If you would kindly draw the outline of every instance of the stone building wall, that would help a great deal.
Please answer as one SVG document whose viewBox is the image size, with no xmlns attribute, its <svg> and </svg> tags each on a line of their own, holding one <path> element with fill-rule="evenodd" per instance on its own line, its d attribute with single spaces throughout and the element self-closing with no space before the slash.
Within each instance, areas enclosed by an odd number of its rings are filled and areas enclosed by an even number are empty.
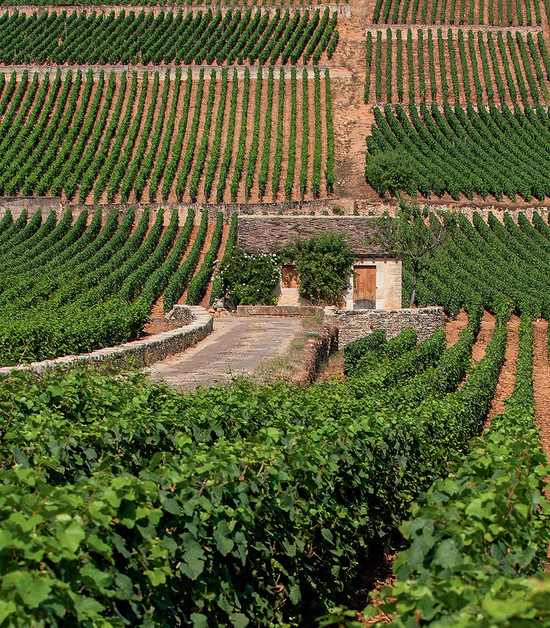
<svg viewBox="0 0 550 628">
<path fill-rule="evenodd" d="M 342 234 L 357 255 L 380 254 L 382 249 L 380 245 L 368 244 L 377 231 L 372 218 L 352 216 L 247 216 L 239 215 L 237 245 L 248 252 L 274 252 L 293 241 L 297 237 L 307 238 L 316 233 L 321 233 L 330 231 Z"/>
<path fill-rule="evenodd" d="M 376 266 L 376 294 L 375 309 L 382 310 L 391 310 L 401 308 L 402 298 L 402 264 L 401 260 L 386 258 L 367 258 L 354 263 L 354 270 L 363 266 Z M 346 305 L 346 309 L 350 310 L 354 310 L 354 276 L 352 275 L 350 279 L 349 289 L 345 296 Z"/>
<path fill-rule="evenodd" d="M 417 329 L 420 342 L 424 340 L 437 330 L 443 328 L 445 324 L 445 319 L 442 307 L 427 307 L 429 308 L 382 310 L 335 310 L 327 308 L 326 322 L 339 328 L 339 349 L 352 341 L 365 336 L 377 329 L 385 329 L 388 339 L 394 337 L 407 328 Z"/>
</svg>

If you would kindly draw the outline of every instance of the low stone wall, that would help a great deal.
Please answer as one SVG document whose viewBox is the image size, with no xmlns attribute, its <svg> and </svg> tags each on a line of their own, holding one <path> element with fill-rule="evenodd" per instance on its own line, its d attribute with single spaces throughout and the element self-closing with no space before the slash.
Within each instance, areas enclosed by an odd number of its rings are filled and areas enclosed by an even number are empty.
<svg viewBox="0 0 550 628">
<path fill-rule="evenodd" d="M 141 215 L 145 207 L 149 208 L 153 215 L 162 207 L 165 211 L 165 225 L 174 209 L 178 211 L 180 221 L 184 221 L 190 208 L 195 209 L 197 223 L 200 219 L 201 211 L 207 211 L 213 220 L 220 210 L 227 219 L 234 213 L 244 217 L 275 218 L 279 220 L 296 218 L 307 219 L 315 218 L 323 220 L 339 219 L 358 220 L 380 216 L 387 212 L 394 216 L 398 210 L 398 205 L 394 202 L 376 202 L 361 200 L 320 199 L 305 201 L 283 201 L 267 203 L 227 203 L 223 204 L 158 202 L 118 204 L 73 204 L 64 202 L 58 197 L 0 197 L 0 220 L 9 209 L 14 219 L 18 217 L 23 209 L 27 209 L 30 215 L 37 211 L 41 211 L 45 217 L 53 210 L 59 219 L 68 207 L 73 208 L 73 215 L 77 216 L 84 208 L 92 215 L 97 209 L 101 210 L 104 220 L 114 209 L 122 215 L 131 207 L 135 208 L 137 220 Z M 523 213 L 530 219 L 534 211 L 538 212 L 547 220 L 550 212 L 548 206 L 523 204 L 515 206 L 504 203 L 499 204 L 483 203 L 475 204 L 468 201 L 463 201 L 454 203 L 429 201 L 427 205 L 433 210 L 454 211 L 463 213 L 470 219 L 475 211 L 486 220 L 490 211 L 501 220 L 505 212 L 509 212 L 516 222 L 518 213 Z M 335 207 L 340 214 L 335 213 Z"/>
<path fill-rule="evenodd" d="M 296 214 L 307 215 L 312 212 L 321 213 L 330 209 L 333 204 L 330 200 L 322 199 L 307 201 L 285 201 L 269 203 L 228 203 L 224 204 L 151 202 L 147 203 L 109 204 L 84 204 L 62 203 L 60 197 L 0 197 L 0 220 L 8 210 L 15 220 L 25 208 L 31 215 L 40 210 L 45 217 L 54 210 L 59 220 L 68 207 L 72 208 L 74 216 L 78 216 L 82 210 L 87 210 L 91 216 L 96 210 L 101 210 L 103 221 L 113 211 L 117 211 L 122 216 L 130 207 L 135 209 L 137 221 L 141 216 L 144 209 L 148 208 L 154 216 L 159 209 L 164 209 L 164 221 L 167 226 L 173 210 L 177 210 L 180 222 L 184 221 L 190 208 L 195 209 L 195 221 L 198 225 L 202 211 L 207 211 L 210 219 L 214 220 L 218 213 L 222 212 L 227 219 L 234 213 L 250 215 L 290 216 Z"/>
<path fill-rule="evenodd" d="M 70 5 L 46 5 L 40 6 L 24 5 L 0 7 L 0 15 L 5 13 L 12 14 L 16 12 L 23 13 L 28 16 L 34 13 L 40 14 L 53 12 L 60 13 L 65 10 L 68 14 L 75 12 L 79 15 L 88 15 L 92 13 L 107 15 L 111 13 L 117 15 L 123 11 L 127 14 L 131 11 L 136 13 L 143 12 L 158 15 L 163 13 L 194 12 L 211 10 L 215 11 L 219 10 L 223 12 L 240 10 L 242 12 L 249 10 L 253 12 L 259 11 L 273 13 L 280 9 L 303 12 L 328 9 L 348 18 L 351 14 L 350 5 L 333 3 L 320 5 L 303 5 L 297 4 L 283 5 L 233 5 L 229 4 L 221 5 L 190 5 L 158 6 L 144 5 L 140 6 L 126 5 L 121 6 L 96 4 L 86 6 Z"/>
<path fill-rule="evenodd" d="M 31 216 L 38 211 L 42 212 L 43 216 L 47 216 L 50 212 L 54 211 L 59 219 L 62 213 L 61 199 L 58 197 L 0 197 L 0 220 L 9 210 L 15 220 L 25 208 Z"/>
<path fill-rule="evenodd" d="M 334 353 L 338 350 L 339 329 L 334 326 L 324 326 L 321 330 L 318 336 L 309 338 L 306 348 L 306 354 L 304 368 L 304 384 L 311 383 L 315 380 L 323 363 Z"/>
<path fill-rule="evenodd" d="M 376 310 L 359 310 L 351 311 L 326 308 L 327 321 L 339 328 L 339 347 L 341 348 L 352 341 L 365 336 L 377 329 L 384 329 L 388 338 L 394 337 L 407 328 L 412 328 L 418 330 L 418 337 L 421 342 L 429 337 L 435 331 L 444 327 L 445 323 L 443 308 L 439 307 L 429 307 L 414 309 Z"/>
<path fill-rule="evenodd" d="M 294 317 L 304 317 L 312 315 L 316 313 L 323 313 L 323 308 L 314 306 L 256 306 L 238 305 L 236 311 L 236 315 L 242 317 L 265 316 Z"/>
<path fill-rule="evenodd" d="M 0 376 L 7 375 L 14 370 L 40 373 L 45 373 L 59 369 L 68 370 L 83 365 L 98 366 L 103 364 L 128 365 L 141 367 L 149 365 L 182 351 L 198 343 L 213 331 L 213 319 L 204 308 L 197 306 L 177 306 L 191 309 L 193 319 L 190 324 L 145 338 L 120 345 L 97 350 L 86 354 L 65 356 L 51 360 L 47 360 L 14 367 L 0 367 Z"/>
<path fill-rule="evenodd" d="M 504 213 L 509 213 L 516 222 L 518 214 L 522 213 L 530 220 L 534 212 L 538 212 L 548 221 L 550 210 L 548 205 L 539 204 L 535 205 L 525 203 L 520 205 L 502 202 L 498 203 L 484 202 L 474 203 L 466 200 L 454 202 L 428 200 L 420 204 L 428 206 L 431 211 L 444 211 L 461 213 L 471 219 L 474 213 L 478 213 L 487 222 L 489 213 L 493 213 L 499 220 L 503 220 Z M 361 215 L 374 216 L 380 216 L 386 212 L 391 215 L 396 215 L 399 209 L 397 202 L 375 202 L 356 199 L 353 203 L 353 211 Z"/>
</svg>

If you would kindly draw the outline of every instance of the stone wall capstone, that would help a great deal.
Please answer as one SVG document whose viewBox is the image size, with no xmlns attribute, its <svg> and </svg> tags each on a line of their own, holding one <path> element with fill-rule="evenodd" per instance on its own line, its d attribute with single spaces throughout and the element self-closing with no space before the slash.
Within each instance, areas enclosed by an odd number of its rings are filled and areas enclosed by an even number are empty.
<svg viewBox="0 0 550 628">
<path fill-rule="evenodd" d="M 294 306 L 290 305 L 274 306 L 258 306 L 238 305 L 236 311 L 236 315 L 240 317 L 268 316 L 287 317 L 305 317 L 317 314 L 322 316 L 323 308 L 319 306 Z"/>
<path fill-rule="evenodd" d="M 444 327 L 445 323 L 443 308 L 439 307 L 428 307 L 415 309 L 375 310 L 335 310 L 331 308 L 326 309 L 326 321 L 339 328 L 339 348 L 343 347 L 354 340 L 364 337 L 378 329 L 385 329 L 388 340 L 408 328 L 417 329 L 419 341 L 423 341 L 436 331 Z"/>
</svg>

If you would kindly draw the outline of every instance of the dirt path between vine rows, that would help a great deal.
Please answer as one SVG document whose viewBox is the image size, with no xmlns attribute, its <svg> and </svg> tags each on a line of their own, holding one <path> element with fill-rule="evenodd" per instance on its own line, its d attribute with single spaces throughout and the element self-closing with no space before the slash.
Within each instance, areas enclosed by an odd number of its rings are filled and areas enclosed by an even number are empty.
<svg viewBox="0 0 550 628">
<path fill-rule="evenodd" d="M 447 348 L 451 347 L 457 342 L 461 332 L 466 328 L 468 320 L 468 314 L 462 309 L 459 314 L 446 323 L 445 329 L 446 333 L 446 344 Z"/>
<path fill-rule="evenodd" d="M 548 460 L 550 460 L 550 391 L 549 387 L 550 377 L 550 367 L 548 355 L 548 321 L 534 321 L 534 346 L 533 379 L 535 410 L 535 422 L 540 430 L 540 439 L 542 447 Z M 546 498 L 550 500 L 550 477 L 546 477 L 546 482 L 547 486 L 546 491 Z M 550 547 L 547 554 L 549 559 L 546 566 L 545 571 L 550 574 Z"/>
<path fill-rule="evenodd" d="M 550 459 L 550 368 L 548 356 L 547 334 L 548 322 L 543 320 L 534 322 L 534 352 L 533 375 L 535 410 L 535 422 L 541 431 L 540 440 L 547 457 Z"/>
<path fill-rule="evenodd" d="M 485 311 L 481 321 L 480 330 L 472 349 L 472 358 L 473 362 L 477 363 L 483 359 L 485 355 L 487 347 L 493 336 L 495 328 L 495 319 L 493 315 L 486 311 Z"/>
<path fill-rule="evenodd" d="M 501 413 L 505 410 L 504 401 L 512 395 L 515 382 L 516 366 L 519 347 L 519 328 L 520 320 L 518 316 L 513 316 L 508 323 L 508 331 L 507 344 L 505 354 L 505 360 L 499 378 L 485 425 L 483 429 L 488 429 L 491 423 L 491 419 Z"/>
<path fill-rule="evenodd" d="M 472 348 L 472 362 L 477 363 L 483 359 L 488 345 L 493 336 L 495 325 L 495 317 L 488 312 L 485 312 L 481 321 L 480 331 Z M 465 311 L 461 311 L 457 316 L 446 324 L 446 341 L 447 347 L 451 347 L 457 342 L 461 332 L 466 328 L 468 321 L 468 316 Z M 461 385 L 466 381 L 467 375 Z"/>
</svg>

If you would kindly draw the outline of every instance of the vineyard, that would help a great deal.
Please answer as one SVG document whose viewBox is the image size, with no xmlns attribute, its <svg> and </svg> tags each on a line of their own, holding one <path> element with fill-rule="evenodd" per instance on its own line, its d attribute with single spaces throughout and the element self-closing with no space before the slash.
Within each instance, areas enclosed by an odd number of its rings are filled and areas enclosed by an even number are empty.
<svg viewBox="0 0 550 628">
<path fill-rule="evenodd" d="M 77 202 L 196 201 L 234 202 L 238 200 L 317 197 L 331 192 L 334 179 L 334 146 L 330 78 L 328 72 L 260 70 L 253 79 L 248 69 L 240 81 L 235 71 L 226 70 L 183 74 L 180 69 L 160 80 L 158 72 L 138 77 L 137 73 L 83 74 L 79 71 L 64 78 L 24 74 L 20 77 L 0 75 L 0 144 L 4 152 L 0 162 L 0 195 L 57 195 Z"/>
<path fill-rule="evenodd" d="M 492 8 L 488 21 L 480 18 L 487 6 L 475 3 L 480 12 L 477 18 L 451 20 L 446 13 L 446 4 L 441 6 L 442 27 L 389 27 L 383 30 L 368 28 L 365 37 L 365 67 L 364 102 L 370 105 L 372 124 L 366 139 L 367 153 L 366 181 L 380 197 L 401 192 L 426 198 L 477 199 L 511 202 L 536 200 L 543 201 L 548 194 L 548 117 L 547 108 L 550 97 L 550 67 L 549 42 L 542 23 L 539 4 L 537 13 L 528 3 L 514 3 L 517 20 L 510 18 L 503 28 L 478 28 L 476 23 L 502 24 L 501 16 L 496 22 Z M 388 179 L 380 178 L 369 164 L 377 161 L 390 164 L 397 159 L 406 164 L 407 173 L 396 186 Z M 419 3 L 414 3 L 412 20 L 399 20 L 396 6 L 391 21 L 389 15 L 391 3 L 378 3 L 375 8 L 374 22 L 416 22 Z M 426 15 L 427 4 L 423 3 L 419 21 L 425 24 L 438 24 L 435 3 L 429 20 Z M 535 22 L 540 26 L 529 29 L 509 28 L 518 25 L 530 25 Z M 409 9 L 408 3 L 403 5 L 403 17 Z M 459 5 L 452 3 L 451 16 Z M 474 24 L 471 28 L 451 24 Z M 465 6 L 464 1 L 460 6 L 461 16 Z"/>
<path fill-rule="evenodd" d="M 511 312 L 533 318 L 550 318 L 550 300 L 547 289 L 548 284 L 550 241 L 550 227 L 540 214 L 534 212 L 531 222 L 523 213 L 519 213 L 517 223 L 505 212 L 502 223 L 490 212 L 486 223 L 478 212 L 469 220 L 463 215 L 444 214 L 442 218 L 431 216 L 434 225 L 442 219 L 450 231 L 452 239 L 430 267 L 419 279 L 418 303 L 437 303 L 444 306 L 448 314 L 455 314 L 475 297 L 481 300 L 485 309 L 497 316 L 505 316 Z M 404 300 L 410 290 L 412 279 L 409 272 L 404 272 Z"/>
<path fill-rule="evenodd" d="M 550 78 L 550 58 L 542 32 L 523 34 L 519 32 L 501 31 L 495 33 L 471 30 L 415 29 L 367 32 L 366 44 L 366 65 L 365 102 L 387 103 L 418 102 L 426 101 L 486 104 L 490 103 L 509 104 L 520 102 L 527 106 L 549 102 Z"/>
<path fill-rule="evenodd" d="M 273 14 L 249 9 L 243 12 L 239 10 L 215 11 L 209 9 L 203 12 L 164 12 L 155 16 L 152 12 L 125 13 L 102 15 L 53 12 L 30 16 L 4 13 L 0 18 L 0 63 L 5 64 L 155 64 L 241 64 L 309 63 L 318 64 L 325 52 L 330 59 L 338 43 L 337 13 L 330 14 L 329 9 L 302 12 L 278 11 Z M 131 45 L 126 45 L 131 36 Z"/>
<path fill-rule="evenodd" d="M 181 324 L 165 315 L 180 303 L 212 308 L 214 335 L 180 358 L 207 372 L 204 344 L 223 362 L 231 352 L 251 356 L 246 324 L 228 313 L 233 294 L 272 304 L 285 252 L 255 256 L 239 248 L 238 214 L 284 215 L 292 235 L 300 233 L 302 216 L 343 215 L 338 224 L 357 224 L 398 201 L 414 213 L 410 197 L 438 201 L 418 211 L 422 240 L 432 257 L 420 267 L 409 253 L 403 254 L 402 306 L 441 306 L 450 321 L 435 333 L 406 329 L 390 339 L 380 328 L 345 346 L 316 381 L 298 386 L 274 377 L 259 385 L 252 377 L 182 394 L 136 370 L 78 370 L 31 374 L 18 370 L 0 378 L 0 625 L 5 626 L 74 626 L 311 627 L 418 626 L 497 627 L 550 626 L 549 578 L 550 510 L 546 497 L 550 447 L 550 291 L 550 223 L 545 204 L 550 196 L 550 0 L 358 0 L 312 3 L 178 0 L 66 5 L 60 0 L 31 0 L 30 6 L 0 0 L 0 207 L 0 367 L 11 366 L 96 350 L 157 334 Z M 305 326 L 275 358 L 293 365 L 315 356 L 329 332 L 316 319 L 314 332 Z M 345 242 L 330 235 L 327 256 L 346 256 Z M 313 275 L 327 269 L 318 255 L 304 262 Z"/>
<path fill-rule="evenodd" d="M 543 9 L 546 16 L 550 15 L 550 3 L 546 0 L 541 3 L 535 0 L 457 0 L 404 0 L 376 0 L 372 19 L 373 23 L 390 24 L 434 24 L 463 25 L 522 26 L 542 25 Z"/>
<path fill-rule="evenodd" d="M 540 574 L 549 541 L 548 510 L 542 494 L 546 469 L 533 424 L 533 317 L 549 310 L 542 277 L 548 272 L 550 226 L 537 214 L 520 222 L 457 218 L 451 214 L 431 218 L 447 222 L 453 243 L 422 279 L 421 299 L 440 294 L 449 313 L 464 307 L 469 319 L 454 343 L 447 347 L 443 330 L 418 345 L 416 332 L 407 330 L 388 342 L 381 330 L 346 347 L 344 367 L 348 379 L 299 387 L 285 385 L 255 386 L 245 380 L 227 389 L 209 388 L 185 396 L 152 386 L 139 375 L 116 378 L 79 373 L 46 377 L 44 391 L 29 407 L 29 379 L 22 375 L 0 382 L 0 401 L 12 414 L 4 435 L 0 527 L 10 551 L 5 560 L 6 578 L 24 577 L 33 596 L 22 597 L 9 590 L 10 613 L 21 622 L 91 621 L 165 622 L 167 617 L 206 627 L 209 621 L 245 626 L 253 621 L 300 626 L 350 595 L 367 559 L 375 560 L 402 519 L 414 518 L 404 530 L 413 545 L 396 563 L 397 580 L 390 597 L 395 625 L 406 625 L 426 589 L 417 578 L 419 571 L 431 586 L 421 608 L 441 618 L 476 617 L 489 596 L 526 595 L 530 604 L 503 608 L 512 621 L 530 612 L 548 621 L 548 609 L 537 593 L 545 581 L 525 579 Z M 513 311 L 521 315 L 515 388 L 503 414 L 492 417 L 490 430 L 480 437 L 512 336 L 509 319 Z M 496 323 L 481 359 L 471 367 L 471 357 L 487 307 Z M 20 242 L 45 242 L 62 225 L 53 226 L 47 238 L 29 235 L 33 219 L 20 229 Z M 458 578 L 468 595 L 462 602 L 446 594 Z M 21 265 L 31 265 L 33 247 L 19 253 Z M 6 219 L 0 228 L 14 239 L 14 225 Z M 513 272 L 494 274 L 506 259 Z M 71 283 L 63 282 L 60 295 L 71 291 Z M 490 590 L 495 577 L 501 582 L 497 592 Z M 412 509 L 412 501 L 434 484 Z M 448 525 L 457 529 L 449 538 Z"/>
<path fill-rule="evenodd" d="M 424 196 L 448 194 L 458 200 L 462 194 L 471 199 L 476 194 L 486 199 L 490 194 L 499 201 L 505 196 L 514 201 L 519 196 L 526 200 L 542 200 L 550 194 L 548 183 L 549 162 L 546 142 L 550 142 L 550 118 L 547 110 L 539 106 L 536 110 L 515 108 L 514 113 L 505 105 L 501 110 L 492 105 L 488 111 L 483 108 L 476 111 L 471 104 L 465 109 L 459 105 L 453 107 L 421 104 L 418 109 L 414 104 L 407 109 L 397 104 L 394 112 L 389 108 L 375 110 L 376 125 L 367 139 L 370 154 L 375 155 L 381 151 L 405 150 L 413 167 L 407 192 L 413 195 L 417 190 Z M 386 189 L 377 189 L 381 195 Z"/>
<path fill-rule="evenodd" d="M 146 210 L 134 226 L 134 211 L 130 209 L 119 223 L 117 213 L 113 211 L 103 225 L 99 210 L 88 220 L 88 213 L 84 210 L 75 221 L 69 209 L 59 222 L 52 213 L 44 221 L 39 211 L 29 218 L 25 212 L 14 221 L 8 212 L 0 223 L 0 337 L 0 364 L 7 365 L 84 352 L 134 339 L 142 332 L 157 301 L 167 311 L 180 301 L 193 305 L 200 304 L 205 298 L 221 245 L 223 224 L 222 214 L 209 224 L 208 213 L 203 211 L 198 228 L 194 229 L 194 211 L 190 211 L 184 224 L 179 225 L 177 212 L 173 212 L 165 228 L 162 210 L 153 221 Z"/>
</svg>

